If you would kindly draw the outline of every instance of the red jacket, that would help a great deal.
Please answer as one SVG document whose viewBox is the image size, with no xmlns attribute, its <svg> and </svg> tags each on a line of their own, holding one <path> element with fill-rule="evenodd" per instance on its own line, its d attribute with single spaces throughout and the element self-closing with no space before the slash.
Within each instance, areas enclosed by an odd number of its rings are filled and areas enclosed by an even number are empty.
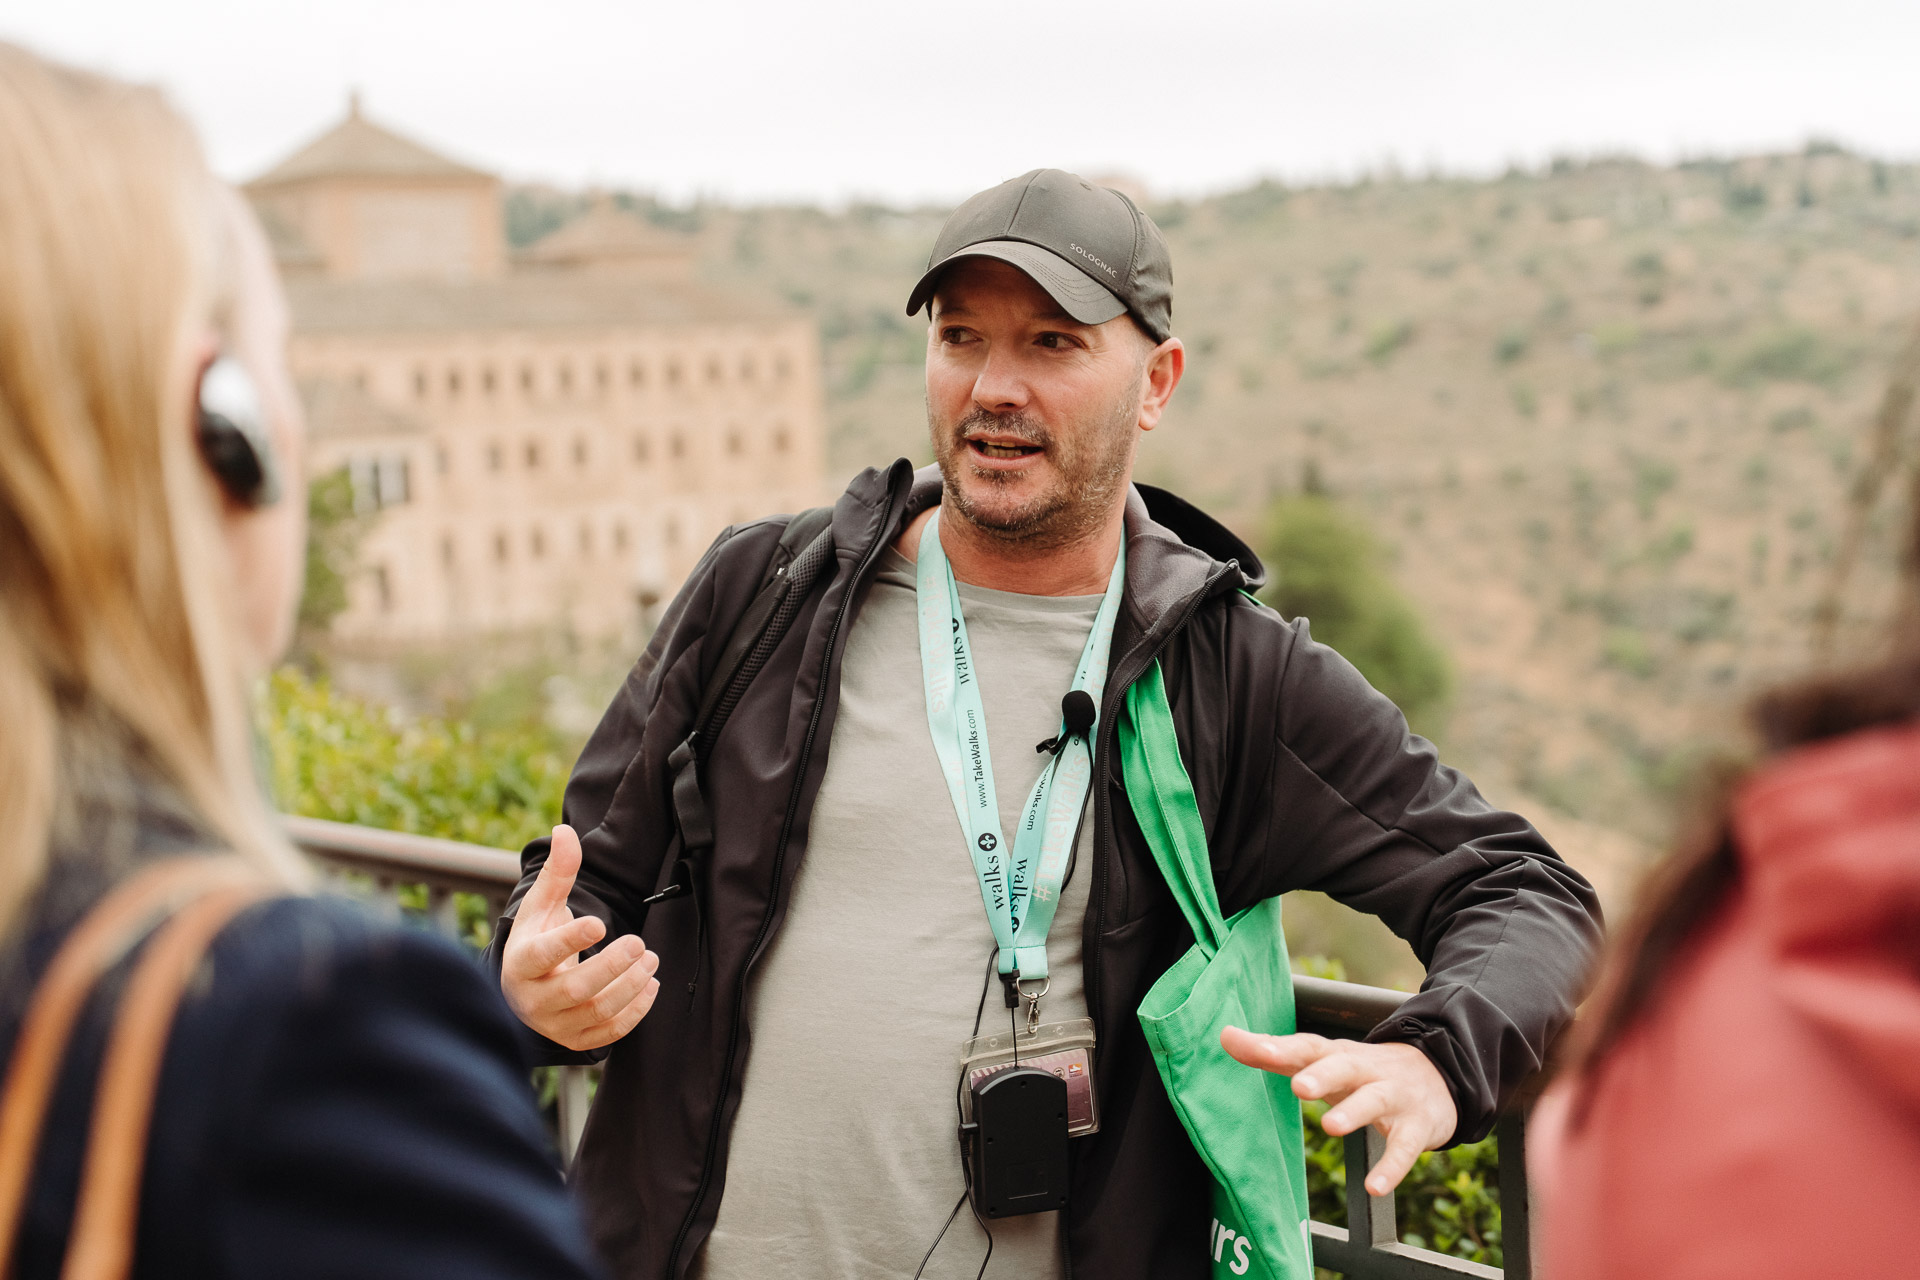
<svg viewBox="0 0 1920 1280">
<path fill-rule="evenodd" d="M 1585 1124 L 1567 1131 L 1565 1082 L 1549 1093 L 1537 1114 L 1532 1149 L 1545 1235 L 1544 1273 L 1556 1280 L 1606 1277 L 1765 1280 L 1772 1277 L 1920 1275 L 1913 1220 L 1920 1214 L 1920 726 L 1862 732 L 1797 751 L 1764 768 L 1739 794 L 1733 815 L 1742 881 L 1673 971 L 1653 1012 L 1628 1034 L 1599 1071 Z"/>
</svg>

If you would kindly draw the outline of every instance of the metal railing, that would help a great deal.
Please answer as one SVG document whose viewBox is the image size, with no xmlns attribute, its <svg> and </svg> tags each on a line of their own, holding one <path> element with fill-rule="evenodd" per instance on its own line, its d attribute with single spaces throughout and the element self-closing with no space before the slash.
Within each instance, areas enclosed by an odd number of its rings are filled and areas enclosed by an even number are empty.
<svg viewBox="0 0 1920 1280">
<path fill-rule="evenodd" d="M 1311 1222 L 1315 1264 L 1355 1280 L 1441 1280 L 1459 1276 L 1492 1280 L 1534 1280 L 1530 1194 L 1525 1161 L 1524 1115 L 1516 1112 L 1501 1118 L 1497 1129 L 1504 1270 L 1400 1243 L 1393 1196 L 1368 1196 L 1363 1177 L 1384 1151 L 1384 1139 L 1370 1127 L 1344 1138 L 1347 1226 Z M 285 823 L 294 842 L 327 869 L 367 875 L 382 891 L 424 884 L 427 915 L 435 927 L 451 935 L 457 932 L 456 893 L 474 893 L 485 899 L 489 919 L 498 917 L 521 873 L 516 852 L 313 819 L 289 817 Z M 1294 991 L 1298 1028 L 1333 1038 L 1360 1038 L 1394 1013 L 1405 996 L 1402 992 L 1296 975 Z M 586 1119 L 593 1067 L 561 1067 L 556 1101 L 560 1148 L 569 1164 Z"/>
</svg>

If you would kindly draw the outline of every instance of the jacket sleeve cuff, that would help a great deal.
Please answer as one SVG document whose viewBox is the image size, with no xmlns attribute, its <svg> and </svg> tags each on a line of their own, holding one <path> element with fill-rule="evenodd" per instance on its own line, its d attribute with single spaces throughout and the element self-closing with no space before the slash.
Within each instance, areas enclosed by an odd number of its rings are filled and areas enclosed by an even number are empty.
<svg viewBox="0 0 1920 1280">
<path fill-rule="evenodd" d="M 1435 1066 L 1448 1088 L 1455 1107 L 1457 1120 L 1455 1131 L 1442 1148 L 1480 1140 L 1490 1132 L 1497 1117 L 1484 1086 L 1476 1088 L 1477 1070 L 1448 1029 L 1413 1013 L 1397 1013 L 1376 1026 L 1365 1038 L 1369 1043 L 1405 1043 L 1420 1049 Z"/>
</svg>

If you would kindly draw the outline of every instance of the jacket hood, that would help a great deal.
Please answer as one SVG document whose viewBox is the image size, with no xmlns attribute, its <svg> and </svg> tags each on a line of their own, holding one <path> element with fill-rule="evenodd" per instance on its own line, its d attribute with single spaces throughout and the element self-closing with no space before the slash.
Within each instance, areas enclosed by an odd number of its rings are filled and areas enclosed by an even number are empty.
<svg viewBox="0 0 1920 1280">
<path fill-rule="evenodd" d="M 1174 534 L 1185 544 L 1206 553 L 1217 562 L 1238 562 L 1248 591 L 1257 591 L 1267 583 L 1264 565 L 1254 551 L 1243 541 L 1206 513 L 1169 491 L 1137 482 L 1134 486 L 1144 503 L 1147 516 Z"/>
<path fill-rule="evenodd" d="M 1792 1009 L 1833 1036 L 1848 1060 L 1912 1106 L 1920 1106 L 1920 724 L 1860 732 L 1793 752 L 1762 769 L 1741 792 L 1734 809 L 1734 832 L 1756 919 L 1777 957 L 1775 990 Z"/>
</svg>

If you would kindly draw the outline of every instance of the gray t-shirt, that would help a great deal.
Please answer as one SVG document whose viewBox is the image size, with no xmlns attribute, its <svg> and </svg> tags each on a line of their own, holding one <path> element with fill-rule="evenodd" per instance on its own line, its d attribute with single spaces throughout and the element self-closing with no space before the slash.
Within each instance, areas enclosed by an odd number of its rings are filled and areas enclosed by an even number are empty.
<svg viewBox="0 0 1920 1280">
<path fill-rule="evenodd" d="M 964 1188 L 955 1115 L 960 1056 L 973 1028 L 994 946 L 966 841 L 927 728 L 912 563 L 890 549 L 846 642 L 839 708 L 825 778 L 812 814 L 809 842 L 784 923 L 753 975 L 748 1001 L 752 1043 L 717 1223 L 693 1271 L 700 1280 L 899 1280 L 911 1276 Z M 1010 838 L 1044 759 L 1034 745 L 1052 736 L 1101 597 L 1029 597 L 961 584 L 960 591 L 985 709 L 1003 831 Z M 1046 1023 L 1085 1016 L 1081 937 L 1091 873 L 1092 822 L 1083 820 L 1076 855 L 1048 940 L 1051 983 L 1040 1013 Z M 1058 1213 L 994 1221 L 990 1276 L 1034 1280 L 1064 1276 Z M 929 1280 L 971 1280 L 979 1267 L 987 1239 L 964 1208 L 926 1269 Z M 997 980 L 986 994 L 981 1033 L 1007 1030 L 1009 1018 Z"/>
</svg>

